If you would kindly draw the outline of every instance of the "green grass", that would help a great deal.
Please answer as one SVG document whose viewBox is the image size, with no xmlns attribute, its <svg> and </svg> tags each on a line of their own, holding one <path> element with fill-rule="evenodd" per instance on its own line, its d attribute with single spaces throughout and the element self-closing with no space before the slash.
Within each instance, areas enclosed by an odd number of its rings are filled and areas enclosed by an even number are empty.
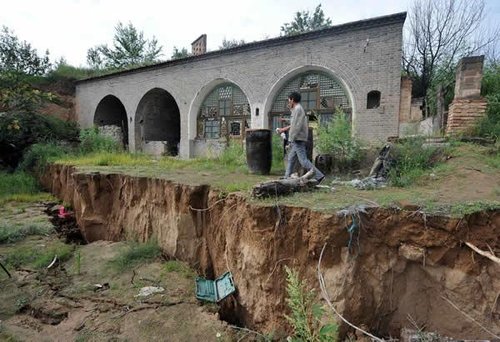
<svg viewBox="0 0 500 342">
<path fill-rule="evenodd" d="M 22 202 L 37 202 L 54 200 L 54 197 L 47 193 L 41 192 L 37 181 L 31 174 L 24 172 L 19 172 L 9 173 L 0 171 L 0 205 L 4 205 L 5 203 L 13 201 Z"/>
<path fill-rule="evenodd" d="M 57 240 L 48 245 L 28 246 L 20 246 L 10 251 L 4 258 L 6 264 L 12 267 L 31 266 L 35 268 L 40 269 L 48 266 L 56 255 L 61 262 L 69 260 L 73 253 L 73 246 L 65 244 L 61 241 Z"/>
<path fill-rule="evenodd" d="M 188 279 L 194 279 L 196 276 L 196 272 L 192 269 L 186 264 L 182 262 L 175 260 L 168 260 L 164 265 L 164 270 L 169 273 L 173 272 L 181 275 Z"/>
<path fill-rule="evenodd" d="M 9 243 L 13 243 L 22 240 L 28 236 L 35 235 L 48 235 L 54 231 L 53 226 L 48 222 L 36 222 L 28 224 L 18 223 L 12 223 L 2 222 L 0 225 L 0 244 Z"/>
<path fill-rule="evenodd" d="M 40 190 L 38 183 L 34 177 L 28 173 L 22 172 L 9 173 L 0 171 L 0 198 L 12 195 L 21 194 L 34 194 L 39 192 Z"/>
<path fill-rule="evenodd" d="M 0 325 L 0 341 L 9 342 L 15 342 L 22 341 L 18 339 L 8 331 L 7 330 L 3 325 Z"/>
<path fill-rule="evenodd" d="M 461 217 L 469 215 L 478 212 L 492 210 L 500 210 L 500 201 L 473 201 L 475 202 L 457 203 L 450 207 L 450 212 L 451 216 L 456 217 Z"/>
<path fill-rule="evenodd" d="M 140 264 L 153 260 L 161 255 L 161 251 L 159 247 L 156 242 L 150 241 L 151 242 L 141 243 L 133 242 L 120 252 L 116 257 L 109 261 L 110 266 L 117 272 L 121 272 L 127 269 L 132 268 Z"/>
</svg>

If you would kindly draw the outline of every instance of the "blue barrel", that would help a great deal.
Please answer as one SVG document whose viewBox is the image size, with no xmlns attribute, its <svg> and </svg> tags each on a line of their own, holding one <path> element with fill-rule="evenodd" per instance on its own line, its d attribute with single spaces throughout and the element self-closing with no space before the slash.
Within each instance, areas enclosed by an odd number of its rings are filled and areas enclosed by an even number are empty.
<svg viewBox="0 0 500 342">
<path fill-rule="evenodd" d="M 268 129 L 248 129 L 245 131 L 246 135 L 246 157 L 247 163 L 250 173 L 266 175 L 270 173 L 272 162 L 272 132 Z"/>
</svg>

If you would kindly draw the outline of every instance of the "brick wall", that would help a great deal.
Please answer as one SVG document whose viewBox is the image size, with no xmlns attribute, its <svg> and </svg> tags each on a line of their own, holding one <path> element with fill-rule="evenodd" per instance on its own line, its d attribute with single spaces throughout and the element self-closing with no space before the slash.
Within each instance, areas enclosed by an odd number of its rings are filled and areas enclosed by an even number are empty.
<svg viewBox="0 0 500 342">
<path fill-rule="evenodd" d="M 481 118 L 485 115 L 487 103 L 485 99 L 480 96 L 484 56 L 475 56 L 473 57 L 466 57 L 461 59 L 457 67 L 456 77 L 455 96 L 453 101 L 449 108 L 448 120 L 447 122 L 446 133 L 450 135 L 469 132 Z"/>
<path fill-rule="evenodd" d="M 385 141 L 387 137 L 398 135 L 400 103 L 402 32 L 405 17 L 403 13 L 336 26 L 329 29 L 293 37 L 276 38 L 261 42 L 247 44 L 239 47 L 174 61 L 79 82 L 76 91 L 77 104 L 76 108 L 78 119 L 82 127 L 88 127 L 92 125 L 96 108 L 100 100 L 107 95 L 114 95 L 121 101 L 127 112 L 130 148 L 135 151 L 136 114 L 140 100 L 151 89 L 158 88 L 166 90 L 175 100 L 180 112 L 180 154 L 184 157 L 194 156 L 203 149 L 199 146 L 203 142 L 194 142 L 196 135 L 196 120 L 201 103 L 212 89 L 223 82 L 232 82 L 242 89 L 249 101 L 251 109 L 251 128 L 264 128 L 268 126 L 268 114 L 275 96 L 286 82 L 301 73 L 313 70 L 325 72 L 340 81 L 350 98 L 353 110 L 353 132 L 365 141 Z M 367 109 L 367 94 L 373 90 L 381 91 L 381 102 L 379 108 Z"/>
<path fill-rule="evenodd" d="M 483 118 L 485 114 L 487 103 L 483 97 L 478 99 L 455 99 L 450 106 L 446 133 L 449 135 L 460 133 L 467 133 L 471 129 L 472 129 L 479 119 Z"/>
</svg>

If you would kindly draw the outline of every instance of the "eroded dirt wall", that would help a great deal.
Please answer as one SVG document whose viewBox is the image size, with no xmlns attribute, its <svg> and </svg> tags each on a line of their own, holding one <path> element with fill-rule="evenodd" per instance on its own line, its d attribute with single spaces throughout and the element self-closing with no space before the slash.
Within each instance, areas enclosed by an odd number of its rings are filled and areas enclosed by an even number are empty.
<svg viewBox="0 0 500 342">
<path fill-rule="evenodd" d="M 399 329 L 404 326 L 412 327 L 411 319 L 426 329 L 457 338 L 488 339 L 493 337 L 464 315 L 469 315 L 495 334 L 500 333 L 500 265 L 471 251 L 463 242 L 469 242 L 484 250 L 500 250 L 500 216 L 498 211 L 478 213 L 462 219 L 427 216 L 419 212 L 374 208 L 367 208 L 364 214 L 348 216 L 315 212 L 306 208 L 277 206 L 262 206 L 249 203 L 242 195 L 232 194 L 226 197 L 206 186 L 190 186 L 173 183 L 167 180 L 136 177 L 117 174 L 81 173 L 70 167 L 56 165 L 49 167 L 41 182 L 56 195 L 74 206 L 78 223 L 87 240 L 157 239 L 163 250 L 170 255 L 189 262 L 207 277 L 219 276 L 228 270 L 232 272 L 238 292 L 223 302 L 223 319 L 268 332 L 281 330 L 286 326 L 283 315 L 286 310 L 284 265 L 295 267 L 317 290 L 318 286 L 316 270 L 321 249 L 326 244 L 322 267 L 329 294 L 340 312 L 353 322 L 366 326 L 369 330 L 382 336 L 399 336 Z M 351 225 L 353 216 L 358 226 L 351 238 L 346 228 Z M 342 334 L 348 330 L 344 325 Z"/>
</svg>

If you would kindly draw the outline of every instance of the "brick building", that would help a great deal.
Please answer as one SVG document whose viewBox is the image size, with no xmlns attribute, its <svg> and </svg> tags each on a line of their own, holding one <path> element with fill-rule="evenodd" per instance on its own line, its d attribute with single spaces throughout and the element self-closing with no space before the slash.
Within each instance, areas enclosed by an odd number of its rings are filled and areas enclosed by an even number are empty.
<svg viewBox="0 0 500 342">
<path fill-rule="evenodd" d="M 76 112 L 81 127 L 112 125 L 121 127 L 130 150 L 158 154 L 162 153 L 179 154 L 186 158 L 204 154 L 219 148 L 230 138 L 243 138 L 245 128 L 269 128 L 279 124 L 278 118 L 286 114 L 284 99 L 290 90 L 301 91 L 305 110 L 320 122 L 328 120 L 340 110 L 348 114 L 352 121 L 353 133 L 365 141 L 382 141 L 399 134 L 399 115 L 401 88 L 402 31 L 406 12 L 353 22 L 299 35 L 254 42 L 228 49 L 200 54 L 181 59 L 80 81 L 76 90 Z M 201 36 L 201 44 L 206 44 L 206 36 Z"/>
</svg>

